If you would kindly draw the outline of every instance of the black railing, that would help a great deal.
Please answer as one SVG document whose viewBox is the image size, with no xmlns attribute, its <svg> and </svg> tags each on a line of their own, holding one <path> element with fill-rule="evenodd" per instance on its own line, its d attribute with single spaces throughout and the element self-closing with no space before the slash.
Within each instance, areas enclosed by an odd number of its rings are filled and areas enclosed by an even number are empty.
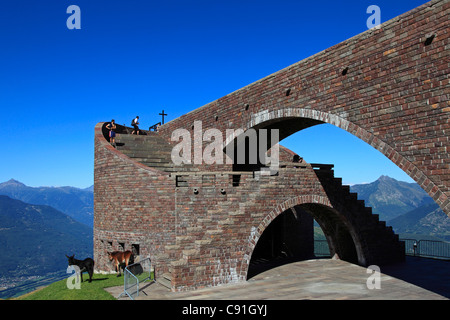
<svg viewBox="0 0 450 320">
<path fill-rule="evenodd" d="M 149 131 L 157 131 L 158 127 L 161 126 L 161 122 L 159 122 L 149 127 Z"/>
<path fill-rule="evenodd" d="M 317 257 L 330 257 L 330 252 L 327 240 L 314 240 L 314 255 Z"/>
<path fill-rule="evenodd" d="M 450 242 L 441 241 L 435 240 L 428 240 L 406 239 L 399 239 L 405 243 L 405 254 L 407 255 L 420 257 L 442 259 L 446 260 L 450 260 Z M 330 253 L 327 240 L 314 240 L 314 252 L 315 256 L 320 257 L 325 257 L 330 256 Z"/>
<path fill-rule="evenodd" d="M 407 255 L 423 257 L 450 260 L 450 244 L 449 242 L 434 240 L 427 240 L 405 239 L 400 239 L 400 241 L 404 241 L 405 245 L 405 254 Z"/>
</svg>

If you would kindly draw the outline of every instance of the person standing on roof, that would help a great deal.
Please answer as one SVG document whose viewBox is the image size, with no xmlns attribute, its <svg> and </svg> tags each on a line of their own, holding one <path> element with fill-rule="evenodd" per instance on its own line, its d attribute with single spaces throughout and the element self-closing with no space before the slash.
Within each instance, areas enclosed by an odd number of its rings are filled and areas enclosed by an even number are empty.
<svg viewBox="0 0 450 320">
<path fill-rule="evenodd" d="M 139 134 L 139 126 L 138 128 L 139 122 L 139 116 L 136 116 L 136 118 L 132 120 L 132 125 L 134 129 L 132 133 L 133 134 L 135 134 L 135 131 L 138 136 Z"/>
<path fill-rule="evenodd" d="M 111 145 L 114 147 L 116 146 L 115 143 L 116 132 L 115 134 L 116 126 L 115 121 L 113 118 L 110 123 L 106 125 L 106 128 L 111 131 L 109 131 L 109 136 Z"/>
</svg>

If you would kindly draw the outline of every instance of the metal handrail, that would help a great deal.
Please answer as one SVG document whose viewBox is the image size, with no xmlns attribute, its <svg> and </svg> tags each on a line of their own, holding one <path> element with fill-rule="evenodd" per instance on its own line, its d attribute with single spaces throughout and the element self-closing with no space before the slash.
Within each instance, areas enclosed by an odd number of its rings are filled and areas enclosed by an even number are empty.
<svg viewBox="0 0 450 320">
<path fill-rule="evenodd" d="M 330 256 L 330 252 L 327 240 L 323 240 L 315 239 L 314 242 L 314 255 L 320 257 L 325 257 Z"/>
<path fill-rule="evenodd" d="M 405 254 L 407 255 L 430 258 L 435 258 L 447 260 L 450 260 L 450 242 L 435 240 L 428 240 L 424 239 L 420 240 L 409 238 L 404 238 L 399 240 L 405 242 Z M 315 254 L 319 256 L 323 255 L 327 255 L 326 252 L 328 248 L 327 244 L 327 240 L 318 240 L 314 240 L 315 246 Z"/>
<path fill-rule="evenodd" d="M 126 294 L 130 299 L 134 300 L 133 293 L 135 293 L 137 298 L 139 295 L 139 284 L 146 281 L 150 281 L 155 282 L 155 279 L 151 279 L 151 262 L 150 258 L 146 258 L 135 263 L 128 265 L 124 270 L 124 291 L 120 294 L 118 298 Z M 143 279 L 139 280 L 139 278 L 134 274 L 133 269 L 140 267 L 144 273 L 145 269 L 141 267 L 144 265 L 144 262 L 148 262 L 148 276 Z M 134 284 L 130 285 L 129 277 L 135 278 Z M 134 287 L 136 287 L 135 291 L 129 290 Z"/>
<path fill-rule="evenodd" d="M 151 130 L 156 131 L 159 125 L 160 126 L 161 126 L 161 122 L 159 122 L 149 127 L 149 131 L 153 131 Z"/>
<path fill-rule="evenodd" d="M 420 240 L 407 238 L 399 240 L 405 242 L 405 255 L 412 255 L 422 257 L 446 259 L 450 259 L 450 243 L 448 242 L 436 240 L 428 240 L 424 239 Z"/>
</svg>

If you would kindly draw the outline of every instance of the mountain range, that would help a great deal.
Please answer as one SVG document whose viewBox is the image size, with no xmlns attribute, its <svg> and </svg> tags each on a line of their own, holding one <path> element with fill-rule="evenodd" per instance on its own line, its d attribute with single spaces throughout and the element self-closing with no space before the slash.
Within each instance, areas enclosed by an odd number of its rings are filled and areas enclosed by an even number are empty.
<svg viewBox="0 0 450 320">
<path fill-rule="evenodd" d="M 0 195 L 5 195 L 13 199 L 21 200 L 26 203 L 38 205 L 48 205 L 70 216 L 75 220 L 93 228 L 93 186 L 85 189 L 81 189 L 67 186 L 65 187 L 30 187 L 18 181 L 12 179 L 8 181 L 0 184 Z"/>
<path fill-rule="evenodd" d="M 399 216 L 387 222 L 388 225 L 392 226 L 396 233 L 401 234 L 417 234 L 429 236 L 433 236 L 450 242 L 450 218 L 445 215 L 445 214 L 436 203 L 431 203 L 415 209 L 405 214 Z"/>
<path fill-rule="evenodd" d="M 365 201 L 366 206 L 372 207 L 372 213 L 379 214 L 380 220 L 388 221 L 417 208 L 429 204 L 434 203 L 433 199 L 416 183 L 409 183 L 397 180 L 384 175 L 372 183 L 354 185 L 350 187 L 351 191 L 358 193 L 358 198 Z"/>
<path fill-rule="evenodd" d="M 409 233 L 429 236 L 433 236 L 450 241 L 450 219 L 425 191 L 416 183 L 409 183 L 396 180 L 387 176 L 382 176 L 372 183 L 354 185 L 350 187 L 351 191 L 358 193 L 358 198 L 365 201 L 366 206 L 372 207 L 372 212 L 379 215 L 380 220 L 386 221 L 386 224 L 393 227 L 394 232 L 398 234 Z"/>
<path fill-rule="evenodd" d="M 76 254 L 76 258 L 83 259 L 88 256 L 92 257 L 93 245 L 93 187 L 82 189 L 71 187 L 29 187 L 18 181 L 12 179 L 0 184 L 0 257 L 0 288 L 8 283 L 8 278 L 33 276 L 67 270 L 67 260 L 65 255 Z M 351 192 L 358 192 L 358 198 L 365 201 L 366 206 L 371 206 L 373 211 L 399 234 L 404 233 L 423 234 L 450 240 L 450 220 L 428 195 L 417 184 L 398 181 L 386 176 L 382 176 L 372 183 L 351 186 Z"/>
<path fill-rule="evenodd" d="M 65 255 L 71 255 L 75 253 L 80 257 L 87 255 L 91 256 L 93 248 L 93 229 L 75 220 L 69 216 L 47 205 L 33 205 L 5 196 L 0 196 L 0 247 L 0 278 L 39 276 L 60 270 L 65 271 L 67 267 L 67 259 Z"/>
</svg>

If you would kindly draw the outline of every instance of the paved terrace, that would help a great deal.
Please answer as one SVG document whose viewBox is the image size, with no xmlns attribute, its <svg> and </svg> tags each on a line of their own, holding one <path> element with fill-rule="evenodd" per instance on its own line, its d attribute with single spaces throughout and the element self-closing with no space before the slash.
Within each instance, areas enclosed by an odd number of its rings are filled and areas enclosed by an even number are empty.
<svg viewBox="0 0 450 320">
<path fill-rule="evenodd" d="M 282 265 L 258 274 L 244 283 L 232 284 L 186 292 L 171 292 L 166 288 L 156 283 L 144 285 L 137 300 L 263 300 L 267 299 L 284 300 L 299 300 L 304 299 L 321 300 L 450 300 L 450 262 L 413 257 L 407 257 L 405 263 L 385 267 L 381 269 L 381 288 L 369 290 L 366 285 L 367 280 L 370 275 L 365 268 L 339 260 L 325 259 L 302 261 Z M 112 294 L 117 298 L 123 290 L 123 286 L 107 289 Z M 128 296 L 120 299 L 129 300 Z"/>
</svg>

